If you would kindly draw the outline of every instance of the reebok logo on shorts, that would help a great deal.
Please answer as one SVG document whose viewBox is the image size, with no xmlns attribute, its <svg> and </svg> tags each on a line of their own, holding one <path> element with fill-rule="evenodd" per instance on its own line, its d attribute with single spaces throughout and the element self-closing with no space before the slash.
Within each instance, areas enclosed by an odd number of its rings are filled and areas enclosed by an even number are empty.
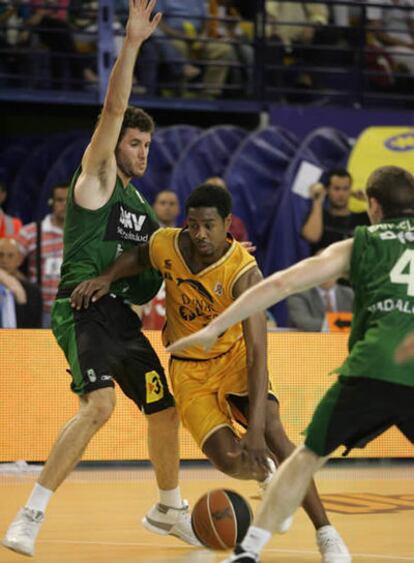
<svg viewBox="0 0 414 563">
<path fill-rule="evenodd" d="M 164 388 L 161 379 L 159 375 L 156 371 L 150 371 L 145 374 L 146 388 L 146 403 L 149 404 L 161 400 L 164 396 Z"/>
</svg>

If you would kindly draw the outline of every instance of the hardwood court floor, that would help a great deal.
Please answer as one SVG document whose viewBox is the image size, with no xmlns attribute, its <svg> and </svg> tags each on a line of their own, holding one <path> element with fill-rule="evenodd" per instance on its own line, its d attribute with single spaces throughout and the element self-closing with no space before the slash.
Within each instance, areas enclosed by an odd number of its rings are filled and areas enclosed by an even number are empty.
<svg viewBox="0 0 414 563">
<path fill-rule="evenodd" d="M 225 555 L 188 547 L 173 538 L 152 535 L 140 526 L 139 520 L 156 497 L 156 489 L 150 469 L 82 469 L 75 472 L 56 494 L 49 507 L 46 520 L 39 536 L 34 563 L 142 563 L 219 563 Z M 396 563 L 414 560 L 414 463 L 409 465 L 381 466 L 382 465 L 328 467 L 319 474 L 317 482 L 332 521 L 346 540 L 353 554 L 353 561 L 363 563 Z M 314 538 L 314 531 L 303 511 L 298 511 L 290 532 L 284 536 L 274 537 L 263 554 L 262 563 L 315 563 L 320 561 Z M 212 488 L 223 487 L 233 488 L 249 499 L 255 511 L 258 502 L 256 485 L 250 482 L 241 482 L 226 478 L 211 468 L 202 466 L 195 468 L 184 468 L 181 477 L 182 494 L 193 504 L 202 493 Z M 24 503 L 36 476 L 0 474 L 0 530 L 1 536 L 19 507 Z M 22 556 L 0 547 L 0 563 L 9 563 L 30 561 Z"/>
</svg>

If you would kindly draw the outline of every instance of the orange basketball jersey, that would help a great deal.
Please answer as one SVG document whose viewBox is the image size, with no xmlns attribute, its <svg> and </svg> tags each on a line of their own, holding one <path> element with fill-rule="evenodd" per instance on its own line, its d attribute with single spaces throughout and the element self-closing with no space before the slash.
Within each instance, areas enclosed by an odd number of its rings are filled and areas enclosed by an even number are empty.
<svg viewBox="0 0 414 563">
<path fill-rule="evenodd" d="M 192 273 L 178 247 L 178 240 L 181 229 L 175 228 L 162 228 L 154 233 L 150 240 L 150 256 L 153 266 L 162 273 L 166 287 L 166 322 L 163 333 L 163 341 L 166 346 L 185 336 L 200 330 L 227 308 L 234 300 L 233 289 L 236 282 L 248 270 L 256 266 L 256 259 L 237 242 L 230 238 L 228 240 L 231 246 L 223 257 L 196 274 Z M 198 346 L 180 352 L 178 357 L 196 359 L 210 359 L 226 353 L 242 335 L 242 327 L 240 323 L 230 328 L 219 338 L 214 347 L 207 351 Z"/>
</svg>

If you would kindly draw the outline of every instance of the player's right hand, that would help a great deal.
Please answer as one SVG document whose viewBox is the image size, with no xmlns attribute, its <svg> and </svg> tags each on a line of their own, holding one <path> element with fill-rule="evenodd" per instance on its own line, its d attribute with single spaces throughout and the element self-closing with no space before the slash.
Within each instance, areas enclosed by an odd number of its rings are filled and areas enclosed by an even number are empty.
<svg viewBox="0 0 414 563">
<path fill-rule="evenodd" d="M 189 336 L 180 339 L 166 348 L 167 352 L 172 353 L 178 352 L 191 347 L 196 346 L 204 348 L 205 350 L 209 350 L 215 343 L 218 337 L 211 329 L 208 325 L 207 327 Z"/>
<path fill-rule="evenodd" d="M 129 15 L 126 27 L 126 35 L 129 40 L 135 43 L 140 43 L 146 40 L 155 30 L 161 19 L 161 13 L 157 12 L 151 20 L 151 16 L 152 12 L 156 4 L 156 0 L 129 0 Z"/>
<path fill-rule="evenodd" d="M 309 193 L 312 199 L 315 200 L 322 201 L 324 200 L 326 195 L 326 191 L 324 186 L 321 182 L 317 182 L 313 184 L 312 184 L 309 189 Z"/>
<path fill-rule="evenodd" d="M 73 291 L 70 298 L 71 306 L 77 310 L 89 307 L 90 302 L 95 302 L 110 291 L 111 280 L 105 276 L 100 276 L 81 282 Z"/>
</svg>

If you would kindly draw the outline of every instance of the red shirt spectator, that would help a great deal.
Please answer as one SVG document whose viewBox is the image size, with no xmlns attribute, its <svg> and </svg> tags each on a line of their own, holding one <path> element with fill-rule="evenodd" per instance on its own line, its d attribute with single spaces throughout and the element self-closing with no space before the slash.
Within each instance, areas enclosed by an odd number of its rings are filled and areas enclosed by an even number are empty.
<svg viewBox="0 0 414 563">
<path fill-rule="evenodd" d="M 239 242 L 245 242 L 249 240 L 249 238 L 247 230 L 242 219 L 235 215 L 232 215 L 232 221 L 230 227 L 230 232 L 235 239 Z"/>
</svg>

